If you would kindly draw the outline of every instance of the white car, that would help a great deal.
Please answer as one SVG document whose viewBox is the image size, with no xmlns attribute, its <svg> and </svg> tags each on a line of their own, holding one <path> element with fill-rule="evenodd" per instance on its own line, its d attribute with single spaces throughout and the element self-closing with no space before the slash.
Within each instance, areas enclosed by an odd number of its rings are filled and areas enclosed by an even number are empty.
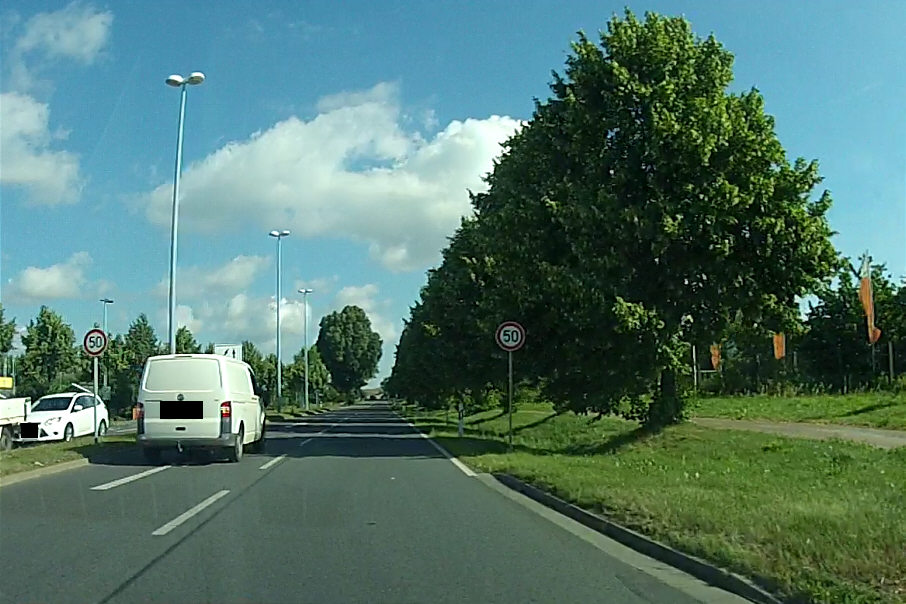
<svg viewBox="0 0 906 604">
<path fill-rule="evenodd" d="M 138 399 L 139 415 L 137 425 L 137 441 L 149 462 L 158 463 L 163 449 L 205 449 L 223 451 L 232 462 L 241 460 L 246 444 L 259 451 L 263 446 L 265 437 L 265 411 L 253 373 L 246 363 L 217 354 L 177 354 L 151 357 L 146 362 L 141 381 Z"/>
<path fill-rule="evenodd" d="M 19 429 L 13 440 L 19 443 L 54 441 L 58 440 L 69 441 L 76 437 L 94 434 L 95 402 L 97 406 L 96 411 L 98 434 L 105 435 L 109 422 L 108 411 L 104 402 L 90 394 L 75 392 L 67 392 L 44 396 L 33 404 L 25 420 L 19 424 Z"/>
</svg>

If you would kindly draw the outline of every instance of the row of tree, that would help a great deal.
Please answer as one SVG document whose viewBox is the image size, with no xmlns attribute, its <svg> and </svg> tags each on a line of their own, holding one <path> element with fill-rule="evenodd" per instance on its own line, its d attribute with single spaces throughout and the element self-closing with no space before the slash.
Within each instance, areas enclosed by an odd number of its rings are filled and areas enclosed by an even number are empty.
<svg viewBox="0 0 906 604">
<path fill-rule="evenodd" d="M 687 20 L 649 14 L 641 21 L 628 11 L 623 18 L 613 17 L 597 44 L 583 35 L 574 43 L 563 74 L 553 73 L 552 98 L 537 103 L 532 117 L 507 143 L 487 180 L 488 192 L 472 195 L 473 215 L 464 220 L 444 251 L 441 265 L 431 271 L 402 333 L 387 390 L 426 405 L 444 405 L 457 396 L 479 403 L 505 384 L 505 360 L 493 341 L 496 326 L 504 320 L 519 320 L 528 332 L 526 344 L 515 356 L 517 375 L 562 410 L 620 414 L 657 427 L 683 416 L 683 374 L 689 375 L 691 344 L 736 341 L 741 348 L 746 338 L 769 344 L 772 332 L 796 333 L 801 324 L 798 302 L 803 295 L 834 291 L 829 286 L 843 263 L 833 246 L 826 214 L 832 203 L 828 191 L 814 193 L 821 181 L 816 161 L 788 160 L 758 90 L 730 93 L 733 57 L 714 37 L 696 38 Z M 814 325 L 831 309 L 815 309 Z M 830 373 L 834 370 L 816 355 L 814 361 Z"/>
<path fill-rule="evenodd" d="M 91 381 L 91 364 L 73 330 L 58 313 L 44 305 L 27 326 L 22 338 L 23 354 L 9 359 L 16 327 L 14 320 L 6 320 L 0 305 L 0 354 L 6 358 L 10 374 L 15 362 L 16 394 L 36 399 L 42 395 L 70 389 L 71 384 Z M 364 311 L 355 305 L 322 317 L 317 343 L 309 349 L 308 358 L 310 398 L 322 401 L 357 397 L 361 387 L 376 374 L 381 354 L 381 340 Z M 146 315 L 142 314 L 131 323 L 125 334 L 111 334 L 108 347 L 100 361 L 101 374 L 106 376 L 110 388 L 108 403 L 114 412 L 125 412 L 135 403 L 143 365 L 148 357 L 169 352 L 168 344 L 159 340 Z M 249 340 L 242 343 L 243 360 L 249 364 L 261 385 L 266 403 L 276 403 L 277 362 L 276 353 L 264 354 Z M 305 371 L 305 352 L 303 348 L 297 352 L 290 363 L 284 363 L 282 369 L 284 399 L 300 400 L 304 395 Z M 189 329 L 183 326 L 176 333 L 176 353 L 214 353 L 214 343 L 202 347 Z"/>
</svg>

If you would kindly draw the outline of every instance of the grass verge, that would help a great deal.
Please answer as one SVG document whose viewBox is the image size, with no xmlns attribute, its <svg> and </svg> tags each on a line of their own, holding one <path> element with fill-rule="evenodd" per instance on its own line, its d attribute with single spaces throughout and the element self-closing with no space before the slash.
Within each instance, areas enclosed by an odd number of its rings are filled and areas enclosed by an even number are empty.
<svg viewBox="0 0 906 604">
<path fill-rule="evenodd" d="M 507 416 L 495 410 L 467 418 L 464 438 L 456 437 L 455 415 L 447 422 L 443 412 L 425 413 L 403 408 L 407 416 L 452 453 L 479 471 L 508 473 L 674 547 L 750 577 L 792 602 L 906 602 L 906 449 L 884 451 L 853 443 L 810 441 L 746 432 L 712 430 L 690 424 L 673 426 L 656 435 L 645 435 L 633 423 L 607 417 L 595 422 L 570 414 L 554 415 L 538 405 L 514 413 L 514 452 L 506 450 Z"/>
<path fill-rule="evenodd" d="M 67 442 L 56 442 L 16 447 L 9 451 L 0 453 L 0 476 L 6 476 L 24 471 L 33 470 L 61 463 L 90 457 L 102 451 L 106 451 L 116 447 L 135 445 L 135 435 L 108 435 L 103 438 L 102 442 L 95 444 L 91 436 L 77 438 Z"/>
<path fill-rule="evenodd" d="M 761 419 L 777 421 L 843 424 L 902 430 L 906 429 L 906 395 L 892 393 L 877 392 L 842 395 L 828 395 L 785 397 L 760 395 L 754 396 L 713 397 L 697 399 L 689 408 L 694 416 L 739 419 Z"/>
</svg>

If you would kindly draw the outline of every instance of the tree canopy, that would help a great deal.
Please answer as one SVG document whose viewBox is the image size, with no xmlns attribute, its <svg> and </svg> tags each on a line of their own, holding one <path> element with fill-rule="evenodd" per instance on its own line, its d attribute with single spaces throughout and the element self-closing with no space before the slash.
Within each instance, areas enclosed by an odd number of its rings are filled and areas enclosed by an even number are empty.
<svg viewBox="0 0 906 604">
<path fill-rule="evenodd" d="M 71 327 L 63 321 L 61 316 L 46 306 L 42 306 L 36 318 L 29 322 L 26 333 L 21 337 L 25 350 L 18 370 L 22 378 L 16 392 L 34 399 L 59 389 L 67 387 L 70 381 L 77 379 L 80 368 L 74 333 Z"/>
<path fill-rule="evenodd" d="M 378 333 L 372 330 L 371 323 L 365 311 L 357 306 L 349 305 L 322 318 L 316 347 L 332 379 L 333 386 L 338 390 L 347 394 L 354 393 L 376 374 L 381 354 L 382 341 Z"/>
<path fill-rule="evenodd" d="M 509 140 L 487 181 L 489 190 L 473 196 L 474 218 L 463 223 L 422 293 L 400 340 L 392 384 L 395 390 L 430 388 L 433 383 L 462 390 L 491 377 L 481 368 L 493 366 L 493 326 L 506 319 L 520 320 L 529 334 L 518 364 L 557 406 L 581 412 L 618 412 L 655 426 L 682 416 L 682 402 L 676 379 L 690 341 L 721 340 L 732 325 L 743 324 L 762 331 L 781 331 L 797 321 L 797 298 L 827 282 L 837 262 L 826 217 L 831 201 L 828 192 L 813 195 L 821 180 L 816 161 L 788 160 L 758 90 L 730 93 L 733 56 L 712 37 L 697 39 L 686 20 L 649 14 L 641 21 L 630 12 L 611 20 L 597 45 L 583 35 L 574 43 L 563 74 L 553 74 L 552 98 L 537 104 L 532 118 Z"/>
</svg>

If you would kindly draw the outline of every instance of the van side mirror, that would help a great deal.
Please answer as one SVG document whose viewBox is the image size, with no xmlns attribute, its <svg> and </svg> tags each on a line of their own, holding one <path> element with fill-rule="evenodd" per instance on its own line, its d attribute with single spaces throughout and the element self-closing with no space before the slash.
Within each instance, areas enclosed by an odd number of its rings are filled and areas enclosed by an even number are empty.
<svg viewBox="0 0 906 604">
<path fill-rule="evenodd" d="M 84 408 L 82 404 L 78 403 L 73 406 L 73 412 L 77 412 L 83 410 Z"/>
</svg>

